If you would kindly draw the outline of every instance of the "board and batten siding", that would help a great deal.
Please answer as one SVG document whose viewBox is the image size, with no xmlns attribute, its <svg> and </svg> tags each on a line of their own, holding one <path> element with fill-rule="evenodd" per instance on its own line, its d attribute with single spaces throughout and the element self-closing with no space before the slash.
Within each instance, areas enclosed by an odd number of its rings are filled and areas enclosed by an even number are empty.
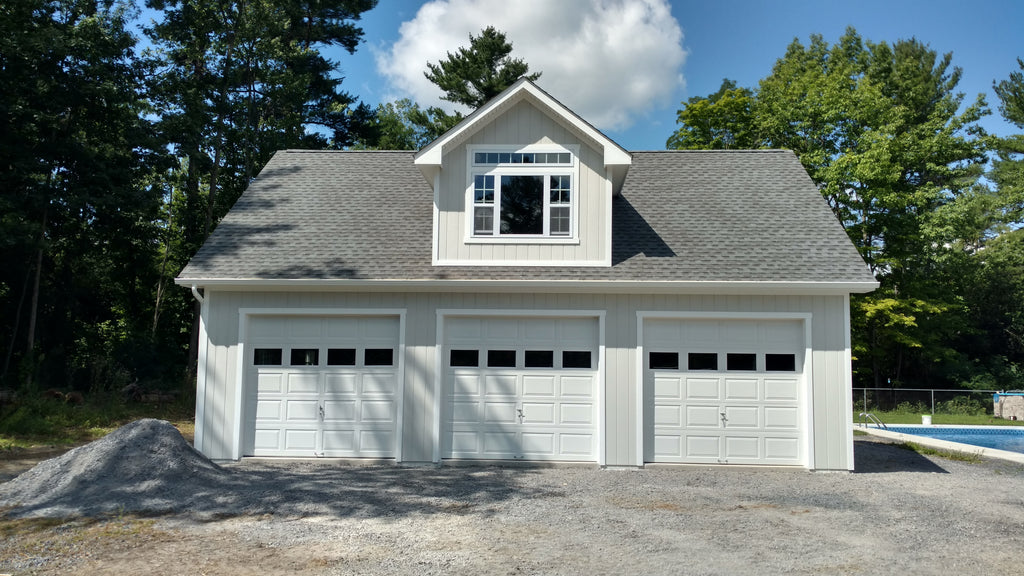
<svg viewBox="0 0 1024 576">
<path fill-rule="evenodd" d="M 436 235 L 437 263 L 449 263 L 518 261 L 541 262 L 567 262 L 611 265 L 606 239 L 609 227 L 611 188 L 605 176 L 602 155 L 560 124 L 554 121 L 531 104 L 525 101 L 519 103 L 444 156 L 437 197 L 438 217 Z M 579 174 L 576 184 L 579 244 L 511 243 L 467 243 L 467 214 L 466 197 L 469 184 L 466 146 L 483 145 L 524 146 L 539 144 L 552 144 L 579 149 Z"/>
<path fill-rule="evenodd" d="M 405 310 L 405 340 L 402 461 L 425 462 L 433 460 L 436 429 L 435 396 L 441 390 L 436 378 L 437 310 L 473 310 L 485 317 L 492 310 L 531 312 L 584 310 L 605 312 L 605 368 L 603 398 L 603 462 L 610 466 L 635 466 L 643 455 L 638 453 L 637 340 L 638 312 L 655 312 L 790 313 L 811 315 L 812 365 L 813 440 L 814 468 L 821 470 L 852 470 L 852 412 L 849 365 L 848 296 L 645 295 L 613 294 L 314 292 L 232 292 L 207 289 L 203 311 L 202 327 L 209 340 L 200 349 L 199 391 L 203 397 L 197 400 L 197 448 L 213 459 L 230 459 L 239 425 L 234 414 L 239 391 L 239 322 L 241 309 L 339 310 L 368 309 Z"/>
</svg>

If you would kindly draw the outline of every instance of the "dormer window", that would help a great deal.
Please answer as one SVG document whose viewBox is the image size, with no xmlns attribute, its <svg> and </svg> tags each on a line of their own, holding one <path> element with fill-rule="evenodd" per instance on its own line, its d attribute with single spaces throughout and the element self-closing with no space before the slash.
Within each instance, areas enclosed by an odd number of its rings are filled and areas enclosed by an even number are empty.
<svg viewBox="0 0 1024 576">
<path fill-rule="evenodd" d="M 470 169 L 471 183 L 469 198 L 471 205 L 471 239 L 481 241 L 505 241 L 546 239 L 556 241 L 571 241 L 575 238 L 577 161 L 575 154 L 567 149 L 555 147 L 531 148 L 513 150 L 489 149 L 470 150 Z"/>
</svg>

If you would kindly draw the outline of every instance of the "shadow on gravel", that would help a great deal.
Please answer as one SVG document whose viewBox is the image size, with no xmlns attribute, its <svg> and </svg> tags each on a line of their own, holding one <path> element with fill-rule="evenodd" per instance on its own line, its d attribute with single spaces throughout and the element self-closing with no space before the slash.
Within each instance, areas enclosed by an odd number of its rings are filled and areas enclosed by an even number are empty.
<svg viewBox="0 0 1024 576">
<path fill-rule="evenodd" d="M 854 473 L 861 473 L 920 472 L 931 473 L 948 473 L 948 471 L 939 466 L 928 458 L 915 452 L 885 443 L 865 440 L 855 440 L 854 445 Z"/>
</svg>

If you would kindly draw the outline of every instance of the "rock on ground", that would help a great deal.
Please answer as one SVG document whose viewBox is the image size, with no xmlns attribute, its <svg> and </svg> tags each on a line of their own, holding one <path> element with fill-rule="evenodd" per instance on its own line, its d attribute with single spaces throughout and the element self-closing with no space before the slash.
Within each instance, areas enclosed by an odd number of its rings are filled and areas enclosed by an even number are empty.
<svg viewBox="0 0 1024 576">
<path fill-rule="evenodd" d="M 124 426 L 98 440 L 70 451 L 59 457 L 44 461 L 9 482 L 0 485 L 0 506 L 13 507 L 7 513 L 13 516 L 43 516 L 54 517 L 95 516 L 114 513 L 144 511 L 154 513 L 181 510 L 204 493 L 198 487 L 223 478 L 228 473 L 193 449 L 170 422 L 154 419 L 142 419 Z"/>
</svg>

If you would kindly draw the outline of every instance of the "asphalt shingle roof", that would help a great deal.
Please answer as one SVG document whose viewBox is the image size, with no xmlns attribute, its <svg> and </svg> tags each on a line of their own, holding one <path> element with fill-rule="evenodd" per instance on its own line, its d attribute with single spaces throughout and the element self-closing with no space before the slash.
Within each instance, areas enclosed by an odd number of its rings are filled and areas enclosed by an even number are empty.
<svg viewBox="0 0 1024 576">
<path fill-rule="evenodd" d="M 248 279 L 519 280 L 861 282 L 875 280 L 792 151 L 684 151 L 636 152 L 620 194 L 613 199 L 612 267 L 431 266 L 433 192 L 413 162 L 413 152 L 286 151 L 276 154 L 179 276 L 180 281 Z"/>
</svg>

